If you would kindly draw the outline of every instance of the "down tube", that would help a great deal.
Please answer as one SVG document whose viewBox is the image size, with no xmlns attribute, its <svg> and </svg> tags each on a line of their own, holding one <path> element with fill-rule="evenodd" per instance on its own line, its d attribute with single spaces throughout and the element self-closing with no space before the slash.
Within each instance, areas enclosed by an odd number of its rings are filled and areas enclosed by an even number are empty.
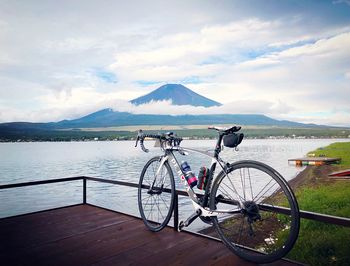
<svg viewBox="0 0 350 266">
<path fill-rule="evenodd" d="M 177 160 L 172 151 L 168 154 L 171 163 L 172 163 L 176 173 L 180 179 L 181 182 L 184 186 L 186 190 L 186 191 L 191 199 L 198 204 L 198 198 L 193 190 L 188 184 L 186 179 L 185 178 L 185 174 L 181 168 Z"/>
<path fill-rule="evenodd" d="M 203 206 L 201 207 L 208 207 L 208 202 L 209 194 L 213 180 L 214 180 L 214 172 L 216 168 L 217 164 L 219 165 L 224 172 L 226 172 L 226 168 L 222 165 L 218 159 L 214 157 L 211 153 L 204 151 L 188 148 L 183 147 L 182 150 L 185 151 L 198 153 L 211 158 L 210 173 L 210 179 L 208 184 L 205 190 L 204 199 L 201 205 Z"/>
</svg>

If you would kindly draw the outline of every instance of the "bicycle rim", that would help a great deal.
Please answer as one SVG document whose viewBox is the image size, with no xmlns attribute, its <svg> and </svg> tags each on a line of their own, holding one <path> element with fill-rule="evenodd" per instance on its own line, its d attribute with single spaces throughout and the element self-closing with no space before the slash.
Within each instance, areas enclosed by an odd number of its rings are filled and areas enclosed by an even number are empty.
<svg viewBox="0 0 350 266">
<path fill-rule="evenodd" d="M 138 202 L 140 214 L 146 226 L 152 231 L 159 231 L 165 227 L 169 221 L 171 217 L 173 209 L 175 188 L 173 174 L 169 165 L 167 162 L 163 165 L 157 177 L 156 174 L 160 164 L 161 157 L 154 157 L 147 162 L 141 173 L 138 190 Z M 153 184 L 153 188 L 151 191 L 150 188 Z"/>
<path fill-rule="evenodd" d="M 227 175 L 222 171 L 214 182 L 211 194 L 210 207 L 213 209 L 233 209 L 240 210 L 240 212 L 232 215 L 224 214 L 213 217 L 213 223 L 217 232 L 227 247 L 240 257 L 258 263 L 268 263 L 279 259 L 286 255 L 293 246 L 297 238 L 299 230 L 299 209 L 294 195 L 286 182 L 277 171 L 266 165 L 258 162 L 250 161 L 242 161 L 231 165 L 227 171 Z M 281 206 L 289 211 L 285 214 L 281 213 Z M 243 208 L 240 206 L 231 204 L 238 201 L 242 203 Z M 280 208 L 276 213 L 276 207 Z"/>
</svg>

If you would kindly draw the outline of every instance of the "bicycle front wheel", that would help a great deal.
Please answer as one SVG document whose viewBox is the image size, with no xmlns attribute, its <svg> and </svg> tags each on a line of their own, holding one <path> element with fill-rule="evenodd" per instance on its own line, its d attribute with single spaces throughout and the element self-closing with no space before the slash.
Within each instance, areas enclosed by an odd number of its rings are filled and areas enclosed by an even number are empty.
<svg viewBox="0 0 350 266">
<path fill-rule="evenodd" d="M 294 195 L 288 184 L 279 173 L 270 167 L 259 162 L 251 161 L 242 161 L 230 165 L 226 172 L 220 172 L 213 185 L 211 193 L 210 205 L 211 209 L 224 210 L 233 210 L 232 213 L 221 214 L 212 218 L 212 220 L 217 232 L 227 247 L 236 254 L 244 259 L 258 263 L 268 263 L 279 259 L 286 255 L 293 246 L 297 238 L 299 230 L 299 209 Z"/>
<path fill-rule="evenodd" d="M 171 168 L 166 161 L 159 170 L 161 159 L 163 157 L 154 157 L 147 162 L 142 171 L 140 178 L 138 190 L 138 203 L 140 214 L 146 226 L 152 231 L 159 231 L 167 225 L 172 215 L 174 203 L 175 188 L 174 177 Z"/>
</svg>

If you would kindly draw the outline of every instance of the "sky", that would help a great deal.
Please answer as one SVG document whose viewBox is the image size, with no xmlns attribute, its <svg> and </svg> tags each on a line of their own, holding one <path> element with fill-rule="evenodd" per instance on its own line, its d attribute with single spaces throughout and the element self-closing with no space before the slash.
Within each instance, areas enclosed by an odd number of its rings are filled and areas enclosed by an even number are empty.
<svg viewBox="0 0 350 266">
<path fill-rule="evenodd" d="M 0 122 L 24 121 L 45 122 L 76 118 L 104 108 L 137 113 L 160 113 L 167 114 L 199 113 L 264 114 L 277 119 L 337 126 L 350 126 L 350 0 L 288 1 L 253 0 L 241 1 L 207 1 L 203 0 L 149 1 L 100 1 L 78 0 L 72 1 L 28 0 L 24 1 L 0 0 Z M 221 107 L 204 108 L 171 106 L 171 101 L 134 106 L 127 101 L 146 94 L 166 83 L 180 83 L 202 95 L 222 103 Z"/>
</svg>

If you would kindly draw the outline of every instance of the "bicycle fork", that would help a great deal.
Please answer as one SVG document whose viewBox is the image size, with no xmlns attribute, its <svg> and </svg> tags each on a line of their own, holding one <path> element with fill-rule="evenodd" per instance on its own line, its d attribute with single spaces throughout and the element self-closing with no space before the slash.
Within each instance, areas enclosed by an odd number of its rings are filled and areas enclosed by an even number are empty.
<svg viewBox="0 0 350 266">
<path fill-rule="evenodd" d="M 156 194 L 161 194 L 163 189 L 165 176 L 163 176 L 163 180 L 161 182 L 161 186 L 159 187 L 155 187 L 156 182 L 160 174 L 162 168 L 164 164 L 168 159 L 168 156 L 163 156 L 160 162 L 160 164 L 155 175 L 152 183 L 147 192 L 147 193 L 151 195 Z"/>
</svg>

